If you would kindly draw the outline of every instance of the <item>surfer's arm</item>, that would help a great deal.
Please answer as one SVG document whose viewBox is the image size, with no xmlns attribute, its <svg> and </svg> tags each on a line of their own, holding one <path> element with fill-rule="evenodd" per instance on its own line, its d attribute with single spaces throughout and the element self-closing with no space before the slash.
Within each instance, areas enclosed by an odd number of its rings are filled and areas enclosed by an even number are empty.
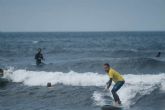
<svg viewBox="0 0 165 110">
<path fill-rule="evenodd" d="M 37 53 L 35 56 L 35 59 L 37 59 Z"/>
<path fill-rule="evenodd" d="M 107 89 L 109 89 L 112 83 L 112 78 L 110 78 L 110 79 L 107 83 Z"/>
<path fill-rule="evenodd" d="M 44 60 L 45 60 L 43 56 L 43 54 L 41 54 L 41 59 Z"/>
</svg>

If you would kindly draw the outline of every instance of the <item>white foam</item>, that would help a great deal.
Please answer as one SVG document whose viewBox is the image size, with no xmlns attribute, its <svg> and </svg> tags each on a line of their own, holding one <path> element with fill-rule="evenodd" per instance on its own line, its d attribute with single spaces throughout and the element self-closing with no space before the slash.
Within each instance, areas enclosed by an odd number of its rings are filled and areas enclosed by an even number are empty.
<svg viewBox="0 0 165 110">
<path fill-rule="evenodd" d="M 57 72 L 53 72 L 37 71 L 33 71 L 19 70 L 15 70 L 11 75 L 11 72 L 7 74 L 6 75 L 7 78 L 12 80 L 14 82 L 23 82 L 23 84 L 31 86 L 38 86 L 36 85 L 44 86 L 48 83 L 46 82 L 51 82 L 52 84 L 56 84 L 60 83 L 65 85 L 82 86 L 103 86 L 106 82 L 109 79 L 104 75 L 102 75 L 97 73 L 93 73 L 89 72 L 80 74 L 73 71 L 68 72 L 70 73 Z"/>
<path fill-rule="evenodd" d="M 76 73 L 78 72 L 71 71 L 67 73 L 59 72 L 53 72 L 37 71 L 17 70 L 16 70 L 12 72 L 10 70 L 6 72 L 5 77 L 13 81 L 14 82 L 21 82 L 26 85 L 31 86 L 46 86 L 47 82 L 51 82 L 53 84 L 52 85 L 60 83 L 65 85 L 80 86 L 105 86 L 105 84 L 108 80 L 109 79 L 107 75 L 105 73 L 104 75 L 96 73 L 89 72 L 83 73 Z M 125 79 L 126 83 L 124 85 L 118 92 L 121 99 L 124 105 L 129 106 L 137 102 L 132 102 L 132 99 L 136 97 L 137 94 L 139 94 L 139 98 L 145 95 L 149 94 L 154 90 L 159 87 L 160 87 L 163 92 L 165 91 L 165 73 L 160 73 L 162 74 L 158 74 L 150 75 L 152 74 L 142 75 L 132 75 L 134 74 L 123 75 Z M 94 91 L 93 96 L 94 100 L 98 103 L 96 104 L 99 105 L 99 100 L 101 106 L 104 102 L 102 99 L 102 94 Z"/>
<path fill-rule="evenodd" d="M 94 103 L 99 106 L 105 105 L 106 103 L 105 99 L 103 98 L 104 94 L 100 92 L 96 91 L 94 91 L 92 98 L 95 100 Z"/>
<path fill-rule="evenodd" d="M 35 44 L 36 44 L 40 41 L 32 41 L 34 45 Z"/>
<path fill-rule="evenodd" d="M 150 74 L 144 75 L 131 75 L 133 74 L 124 75 L 125 80 L 126 82 L 124 86 L 118 91 L 118 93 L 124 106 L 127 108 L 128 108 L 132 105 L 136 103 L 136 101 L 144 96 L 149 94 L 153 91 L 159 87 L 164 93 L 165 91 L 165 85 L 164 87 L 165 81 L 165 74 L 163 73 L 155 75 L 148 75 Z M 104 105 L 105 101 L 102 93 L 94 91 L 96 92 L 93 93 L 93 97 L 95 101 L 96 105 L 100 105 L 100 106 Z M 132 99 L 136 99 L 134 101 L 134 103 Z M 111 94 L 110 92 L 109 94 Z"/>
</svg>

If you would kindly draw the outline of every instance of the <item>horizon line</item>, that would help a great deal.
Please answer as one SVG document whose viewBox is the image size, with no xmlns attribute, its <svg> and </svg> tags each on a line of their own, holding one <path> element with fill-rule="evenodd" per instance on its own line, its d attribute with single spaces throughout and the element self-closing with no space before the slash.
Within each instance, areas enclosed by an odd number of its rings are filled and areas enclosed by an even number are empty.
<svg viewBox="0 0 165 110">
<path fill-rule="evenodd" d="M 136 31 L 131 30 L 129 31 L 0 31 L 0 33 L 34 33 L 32 32 L 37 33 L 59 33 L 61 32 L 66 33 L 70 33 L 68 32 L 73 33 L 86 32 L 165 32 L 165 30 L 134 30 Z"/>
</svg>

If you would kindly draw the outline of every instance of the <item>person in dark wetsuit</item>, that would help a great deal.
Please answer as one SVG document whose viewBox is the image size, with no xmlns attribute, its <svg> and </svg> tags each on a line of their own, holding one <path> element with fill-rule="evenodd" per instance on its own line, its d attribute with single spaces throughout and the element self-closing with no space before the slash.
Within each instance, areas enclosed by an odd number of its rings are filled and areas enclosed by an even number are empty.
<svg viewBox="0 0 165 110">
<path fill-rule="evenodd" d="M 38 50 L 38 52 L 35 56 L 36 61 L 36 65 L 38 65 L 38 66 L 42 64 L 42 60 L 44 60 L 43 54 L 40 52 L 42 51 L 40 47 Z"/>
<path fill-rule="evenodd" d="M 155 56 L 157 57 L 160 57 L 161 56 L 161 52 L 157 52 L 159 53 Z"/>
<path fill-rule="evenodd" d="M 4 75 L 4 70 L 2 69 L 0 69 L 0 77 L 3 77 Z"/>
</svg>

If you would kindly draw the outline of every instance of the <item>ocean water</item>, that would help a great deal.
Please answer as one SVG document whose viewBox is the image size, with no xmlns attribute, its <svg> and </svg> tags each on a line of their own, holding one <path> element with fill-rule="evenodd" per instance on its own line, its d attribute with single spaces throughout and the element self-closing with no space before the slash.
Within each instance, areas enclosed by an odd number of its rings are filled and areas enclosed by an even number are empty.
<svg viewBox="0 0 165 110">
<path fill-rule="evenodd" d="M 105 85 L 108 80 L 108 78 L 103 69 L 103 63 L 109 63 L 114 68 L 122 74 L 125 79 L 126 83 L 118 92 L 123 104 L 125 110 L 165 110 L 164 101 L 165 103 L 165 32 L 46 32 L 42 33 L 40 32 L 14 33 L 0 32 L 0 68 L 5 68 L 5 75 L 3 78 L 8 79 L 10 83 L 0 84 L 0 110 L 101 110 L 101 106 L 109 103 L 113 100 L 110 91 L 103 91 Z M 45 65 L 39 67 L 35 65 L 34 55 L 37 51 L 37 48 L 42 48 L 43 53 L 45 60 Z M 46 87 L 48 82 L 51 82 L 52 86 L 51 88 Z M 156 57 L 158 52 L 161 52 L 160 57 Z"/>
</svg>

